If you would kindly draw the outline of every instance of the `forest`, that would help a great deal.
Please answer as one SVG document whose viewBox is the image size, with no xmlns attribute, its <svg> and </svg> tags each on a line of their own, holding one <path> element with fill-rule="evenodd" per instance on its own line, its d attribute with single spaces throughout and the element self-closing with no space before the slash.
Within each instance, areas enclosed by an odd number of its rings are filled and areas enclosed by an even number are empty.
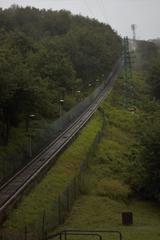
<svg viewBox="0 0 160 240">
<path fill-rule="evenodd" d="M 107 76 L 121 54 L 121 39 L 113 29 L 109 26 L 92 19 L 86 18 L 79 15 L 73 15 L 69 12 L 64 10 L 59 11 L 45 10 L 41 10 L 31 7 L 23 8 L 13 4 L 9 9 L 0 9 L 0 148 L 1 158 L 0 167 L 1 177 L 24 165 L 24 160 L 17 164 L 19 158 L 23 158 L 26 154 L 28 146 L 24 146 L 28 141 L 26 134 L 29 127 L 30 116 L 36 116 L 38 126 L 35 135 L 41 129 L 45 128 L 46 123 L 51 123 L 61 115 L 60 110 L 60 101 L 63 100 L 63 113 L 67 111 L 92 92 Z M 13 170 L 8 170 L 12 166 Z"/>
<path fill-rule="evenodd" d="M 46 229 L 58 225 L 59 221 L 57 214 L 60 201 L 61 205 L 60 210 L 66 222 L 60 228 L 69 229 L 79 228 L 84 230 L 86 226 L 91 229 L 117 229 L 123 233 L 124 239 L 159 239 L 159 224 L 160 178 L 159 152 L 160 146 L 160 134 L 159 129 L 160 111 L 159 99 L 154 90 L 157 86 L 152 79 L 151 76 L 155 75 L 155 79 L 158 79 L 158 73 L 154 66 L 158 63 L 159 50 L 154 43 L 146 41 L 137 41 L 137 51 L 132 53 L 132 78 L 128 79 L 130 88 L 130 96 L 127 95 L 128 101 L 126 105 L 125 80 L 125 75 L 123 70 L 117 79 L 110 95 L 107 97 L 91 120 L 68 148 L 61 154 L 56 163 L 32 192 L 25 197 L 17 208 L 10 214 L 9 218 L 4 225 L 8 231 L 14 232 L 19 231 L 23 233 L 25 224 L 35 232 L 41 228 L 42 219 L 45 217 Z M 128 211 L 133 213 L 134 219 L 133 225 L 124 227 L 121 221 L 121 212 Z M 80 184 L 79 194 L 75 203 L 73 200 L 73 195 L 75 183 L 75 179 Z M 73 203 L 73 209 L 68 207 L 68 201 L 70 207 Z M 81 168 L 82 164 L 87 167 Z"/>
<path fill-rule="evenodd" d="M 68 209 L 63 211 L 64 217 L 69 215 L 73 203 L 71 199 L 76 191 L 75 183 L 80 171 L 80 178 L 78 202 L 77 214 L 71 224 L 71 229 L 78 219 L 77 228 L 89 226 L 93 229 L 98 226 L 107 228 L 116 224 L 116 229 L 121 228 L 120 213 L 128 209 L 134 213 L 134 223 L 132 228 L 122 226 L 122 231 L 126 230 L 130 240 L 132 235 L 136 236 L 138 231 L 142 231 L 146 236 L 150 237 L 147 231 L 151 231 L 151 237 L 158 236 L 159 216 L 158 212 L 160 199 L 160 47 L 159 40 L 142 41 L 136 40 L 136 50 L 130 52 L 131 60 L 130 70 L 132 74 L 128 78 L 128 88 L 126 87 L 125 66 L 114 85 L 112 92 L 101 105 L 93 117 L 79 134 L 75 137 L 71 143 L 57 158 L 55 163 L 37 185 L 22 200 L 10 213 L 4 225 L 8 232 L 24 231 L 28 228 L 34 232 L 36 228 L 41 231 L 42 222 L 47 225 L 60 217 L 56 224 L 61 223 L 61 214 L 59 210 L 66 205 Z M 80 15 L 74 15 L 67 10 L 56 11 L 13 5 L 7 9 L 0 9 L 0 186 L 30 161 L 40 151 L 48 144 L 47 140 L 53 140 L 55 125 L 58 129 L 57 119 L 62 120 L 65 114 L 89 96 L 105 80 L 119 58 L 123 56 L 123 39 L 111 26 Z M 62 133 L 61 125 L 57 133 Z M 154 209 L 146 207 L 153 205 Z M 129 43 L 133 43 L 133 40 L 129 39 Z M 82 220 L 84 214 L 86 222 Z M 137 213 L 140 214 L 137 222 Z M 138 208 L 134 206 L 139 202 Z"/>
<path fill-rule="evenodd" d="M 9 9 L 0 9 L 0 103 L 1 112 L 0 117 L 0 129 L 1 143 L 4 144 L 8 143 L 9 134 L 11 127 L 18 127 L 21 122 L 29 115 L 36 112 L 40 117 L 54 119 L 59 116 L 59 100 L 65 97 L 64 108 L 67 111 L 75 102 L 76 91 L 81 91 L 85 96 L 89 84 L 94 84 L 96 80 L 102 81 L 102 78 L 108 74 L 120 54 L 121 44 L 121 39 L 109 26 L 101 23 L 93 19 L 85 18 L 81 16 L 73 16 L 70 12 L 64 11 L 40 10 L 29 7 L 23 8 L 13 4 Z"/>
<path fill-rule="evenodd" d="M 108 25 L 101 23 L 96 20 L 83 17 L 79 15 L 73 15 L 67 11 L 40 10 L 35 8 L 29 7 L 23 8 L 13 4 L 9 9 L 0 9 L 0 120 L 0 145 L 1 159 L 0 170 L 2 178 L 17 168 L 16 161 L 18 155 L 23 151 L 23 143 L 25 136 L 25 132 L 29 126 L 29 122 L 28 117 L 35 114 L 40 121 L 38 128 L 43 128 L 44 121 L 52 122 L 60 116 L 60 99 L 64 100 L 63 107 L 64 112 L 68 110 L 93 91 L 99 83 L 103 81 L 110 71 L 121 54 L 122 50 L 122 38 Z M 143 98 L 143 108 L 146 115 L 140 116 L 139 125 L 137 125 L 138 137 L 137 145 L 133 147 L 133 152 L 130 158 L 134 160 L 135 165 L 139 172 L 135 171 L 137 182 L 133 183 L 133 188 L 146 198 L 160 200 L 160 161 L 160 106 L 159 102 L 160 98 L 160 55 L 159 44 L 154 41 L 137 41 L 137 57 L 138 66 L 147 80 L 149 101 Z M 137 100 L 141 100 L 141 96 L 136 96 Z M 18 168 L 26 163 L 22 161 Z M 12 156 L 6 161 L 8 155 Z"/>
</svg>

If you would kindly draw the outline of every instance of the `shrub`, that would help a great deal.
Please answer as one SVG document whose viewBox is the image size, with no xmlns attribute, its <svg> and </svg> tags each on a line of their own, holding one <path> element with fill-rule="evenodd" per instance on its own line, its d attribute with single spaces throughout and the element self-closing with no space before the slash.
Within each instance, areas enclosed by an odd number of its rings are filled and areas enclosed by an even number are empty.
<svg viewBox="0 0 160 240">
<path fill-rule="evenodd" d="M 122 180 L 110 179 L 105 178 L 98 182 L 97 187 L 97 194 L 100 196 L 107 196 L 112 199 L 119 200 L 126 200 L 129 196 L 131 192 L 130 187 L 121 181 Z"/>
</svg>

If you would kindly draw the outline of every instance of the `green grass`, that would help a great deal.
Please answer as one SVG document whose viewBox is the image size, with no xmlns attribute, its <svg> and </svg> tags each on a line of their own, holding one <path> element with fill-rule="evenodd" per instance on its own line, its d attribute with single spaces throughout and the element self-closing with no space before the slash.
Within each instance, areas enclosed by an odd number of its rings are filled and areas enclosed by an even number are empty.
<svg viewBox="0 0 160 240">
<path fill-rule="evenodd" d="M 136 170 L 133 165 L 131 157 L 133 148 L 136 144 L 137 140 L 136 135 L 136 126 L 139 112 L 143 114 L 141 107 L 142 107 L 142 98 L 145 102 L 148 91 L 143 80 L 137 75 L 134 80 L 137 85 L 138 102 L 137 113 L 133 114 L 123 107 L 122 90 L 122 78 L 117 82 L 116 86 L 109 99 L 103 103 L 103 108 L 108 118 L 108 123 L 104 131 L 104 136 L 98 146 L 94 157 L 90 161 L 89 168 L 85 175 L 85 194 L 78 200 L 77 200 L 70 216 L 64 225 L 59 228 L 59 229 L 96 229 L 117 230 L 121 231 L 125 240 L 158 240 L 160 237 L 160 209 L 159 205 L 153 202 L 138 200 L 130 184 L 130 178 L 134 178 L 134 181 L 137 181 L 136 176 Z M 134 223 L 132 226 L 123 226 L 122 224 L 121 213 L 125 211 L 133 211 Z M 117 239 L 111 236 L 107 240 Z"/>
<path fill-rule="evenodd" d="M 13 128 L 10 130 L 9 141 L 7 145 L 2 145 L 2 141 L 0 144 L 0 157 L 1 155 L 0 162 L 0 181 L 4 178 L 9 177 L 14 174 L 17 170 L 21 168 L 29 161 L 29 157 L 26 156 L 29 155 L 29 138 L 28 138 L 25 126 L 25 122 L 22 122 L 17 128 Z M 47 129 L 51 125 L 51 121 L 48 121 L 44 119 L 40 119 L 42 120 L 35 120 L 34 122 L 30 123 L 30 129 L 32 133 L 34 136 L 32 139 L 32 152 L 34 153 L 38 151 L 34 149 L 36 144 L 37 144 L 37 140 L 35 140 L 35 136 L 41 136 L 41 133 L 43 129 Z"/>
<path fill-rule="evenodd" d="M 108 197 L 92 196 L 83 196 L 78 200 L 77 200 L 70 217 L 66 222 L 61 228 L 70 229 L 86 229 L 93 230 L 97 229 L 112 230 L 118 230 L 122 232 L 123 238 L 125 240 L 158 240 L 160 237 L 160 207 L 154 203 L 150 202 L 146 202 L 134 200 L 127 204 L 123 201 L 114 200 Z M 125 211 L 133 211 L 133 216 L 134 224 L 131 226 L 122 226 L 121 213 Z M 107 240 L 117 239 L 110 236 Z"/>
<path fill-rule="evenodd" d="M 89 169 L 85 172 L 84 183 L 84 193 L 76 202 L 69 217 L 64 225 L 60 226 L 57 231 L 65 228 L 72 229 L 95 229 L 118 230 L 122 232 L 124 240 L 158 240 L 160 237 L 160 209 L 159 205 L 153 202 L 149 202 L 136 199 L 130 183 L 131 176 L 137 182 L 134 166 L 130 158 L 133 148 L 137 141 L 135 128 L 136 129 L 138 114 L 143 114 L 142 109 L 142 98 L 145 102 L 148 91 L 143 80 L 137 75 L 134 80 L 137 85 L 138 99 L 137 113 L 133 114 L 123 108 L 122 85 L 123 85 L 121 80 L 118 81 L 109 99 L 102 104 L 107 120 L 106 126 L 103 137 L 97 147 L 94 156 L 89 161 Z M 93 120 L 89 123 L 76 140 L 60 157 L 55 167 L 50 170 L 45 178 L 41 182 L 28 196 L 24 198 L 19 207 L 11 213 L 8 220 L 5 224 L 6 228 L 13 231 L 15 229 L 19 231 L 23 230 L 25 224 L 31 225 L 38 221 L 42 214 L 44 209 L 51 210 L 53 201 L 66 187 L 79 168 L 81 162 L 85 160 L 89 149 L 97 133 L 102 128 L 102 120 L 98 112 Z M 125 211 L 133 211 L 134 223 L 132 226 L 122 226 L 121 213 Z M 108 240 L 117 240 L 112 235 Z"/>
<path fill-rule="evenodd" d="M 44 209 L 50 211 L 52 207 L 54 200 L 57 199 L 59 194 L 67 187 L 71 180 L 77 173 L 82 162 L 85 161 L 88 151 L 91 145 L 94 140 L 97 133 L 102 127 L 102 118 L 100 113 L 98 112 L 95 116 L 81 132 L 79 136 L 64 153 L 60 155 L 55 166 L 51 168 L 47 174 L 37 186 L 31 191 L 27 197 L 26 195 L 18 206 L 18 208 L 13 210 L 10 214 L 8 220 L 4 224 L 5 228 L 11 231 L 23 231 L 25 225 L 31 226 L 33 223 L 33 225 L 41 219 Z"/>
</svg>

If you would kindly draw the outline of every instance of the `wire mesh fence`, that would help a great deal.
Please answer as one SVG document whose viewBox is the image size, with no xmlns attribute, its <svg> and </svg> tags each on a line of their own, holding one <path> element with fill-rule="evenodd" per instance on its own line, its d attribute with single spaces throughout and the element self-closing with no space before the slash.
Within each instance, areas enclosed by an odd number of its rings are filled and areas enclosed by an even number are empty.
<svg viewBox="0 0 160 240">
<path fill-rule="evenodd" d="M 39 133 L 34 136 L 30 135 L 28 135 L 28 139 L 25 140 L 23 144 L 19 145 L 16 149 L 10 149 L 10 151 L 6 153 L 5 152 L 1 154 L 0 159 L 0 185 L 1 185 L 5 182 L 19 170 L 23 167 L 31 160 L 31 156 L 34 157 L 43 149 L 50 143 L 71 123 L 75 121 L 98 97 L 106 85 L 107 83 L 116 72 L 119 67 L 120 63 L 120 59 L 115 65 L 112 71 L 103 83 L 94 90 L 92 94 L 87 97 L 81 102 L 75 106 L 69 111 L 65 113 L 65 114 L 55 121 L 48 127 L 37 132 Z M 32 150 L 32 155 L 31 153 Z"/>
<path fill-rule="evenodd" d="M 104 129 L 106 125 L 106 118 L 104 112 L 100 108 L 103 118 L 103 122 L 102 126 L 100 130 L 97 134 L 92 144 L 88 150 L 88 153 L 86 157 L 85 161 L 82 162 L 77 174 L 72 179 L 61 194 L 52 202 L 52 207 L 43 210 L 40 215 L 38 221 L 31 225 L 25 225 L 22 232 L 16 233 L 18 232 L 12 232 L 6 229 L 0 229 L 0 240 L 28 240 L 36 239 L 37 240 L 45 240 L 49 232 L 53 231 L 55 228 L 64 223 L 70 212 L 73 206 L 75 201 L 80 195 L 85 187 L 84 176 L 85 172 L 88 168 L 89 161 L 92 159 L 94 154 L 96 150 L 97 145 L 99 144 L 104 133 Z"/>
</svg>

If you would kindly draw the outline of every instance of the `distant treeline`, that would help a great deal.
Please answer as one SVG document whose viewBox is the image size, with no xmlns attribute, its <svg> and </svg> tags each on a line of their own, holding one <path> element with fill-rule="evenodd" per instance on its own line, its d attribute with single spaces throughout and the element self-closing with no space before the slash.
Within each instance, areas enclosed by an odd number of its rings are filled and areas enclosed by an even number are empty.
<svg viewBox="0 0 160 240">
<path fill-rule="evenodd" d="M 29 7 L 23 8 L 13 4 L 9 9 L 0 9 L 0 134 L 2 139 L 7 138 L 9 130 L 12 126 L 17 127 L 30 114 L 35 112 L 42 117 L 50 119 L 57 117 L 59 112 L 58 108 L 60 99 L 65 97 L 64 109 L 67 110 L 72 106 L 75 100 L 75 91 L 87 92 L 88 85 L 93 85 L 97 82 L 102 81 L 112 68 L 114 64 L 119 57 L 121 52 L 121 39 L 111 27 L 95 20 L 83 17 L 78 15 L 74 16 L 69 11 L 63 11 L 41 10 Z"/>
</svg>

